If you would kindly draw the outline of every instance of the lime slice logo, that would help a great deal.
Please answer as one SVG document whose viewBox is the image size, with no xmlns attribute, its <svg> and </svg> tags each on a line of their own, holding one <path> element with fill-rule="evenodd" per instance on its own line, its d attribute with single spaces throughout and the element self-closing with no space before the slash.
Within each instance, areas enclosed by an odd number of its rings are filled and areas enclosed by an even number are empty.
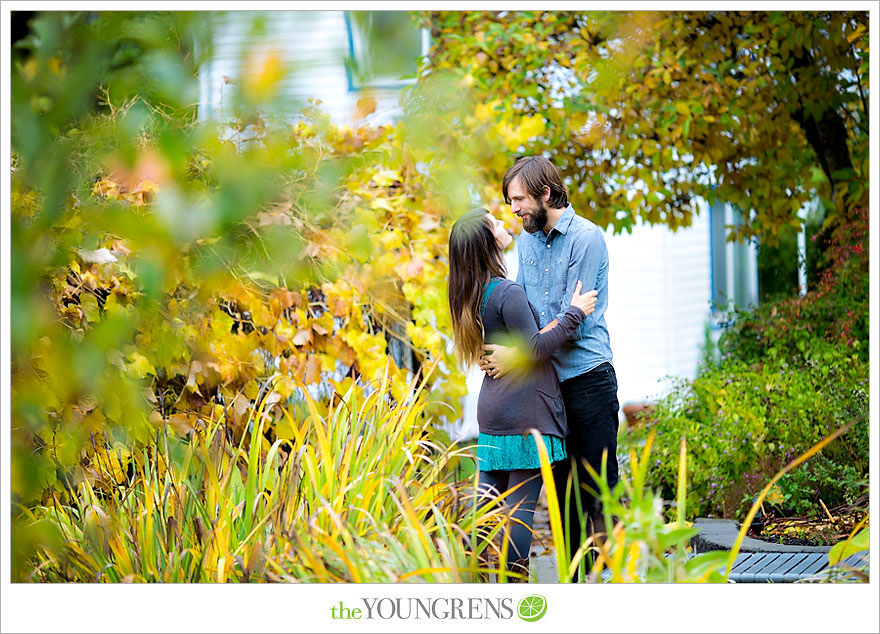
<svg viewBox="0 0 880 634">
<path fill-rule="evenodd" d="M 540 620 L 545 614 L 547 610 L 547 602 L 544 596 L 538 595 L 529 595 L 520 600 L 517 607 L 518 616 L 523 620 L 527 622 L 534 622 Z"/>
</svg>

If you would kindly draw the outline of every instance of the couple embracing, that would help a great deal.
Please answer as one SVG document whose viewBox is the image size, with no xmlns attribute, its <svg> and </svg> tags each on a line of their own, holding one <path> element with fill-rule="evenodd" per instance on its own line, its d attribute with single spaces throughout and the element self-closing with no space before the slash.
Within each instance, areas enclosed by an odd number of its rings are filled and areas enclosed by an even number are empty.
<svg viewBox="0 0 880 634">
<path fill-rule="evenodd" d="M 612 488 L 617 482 L 616 438 L 618 426 L 617 384 L 604 314 L 608 304 L 608 257 L 603 235 L 595 224 L 576 214 L 568 202 L 566 189 L 555 166 L 541 155 L 521 158 L 503 176 L 503 196 L 526 230 L 518 237 L 519 263 L 516 283 L 507 279 L 501 252 L 513 241 L 501 222 L 484 209 L 473 209 L 457 220 L 450 234 L 448 291 L 456 353 L 465 365 L 478 364 L 485 373 L 476 409 L 480 435 L 477 444 L 478 491 L 486 499 L 515 488 L 505 499 L 515 510 L 509 531 L 510 541 L 507 569 L 527 577 L 532 520 L 542 484 L 536 442 L 528 430 L 539 431 L 552 463 L 561 514 L 566 517 L 566 489 L 572 470 L 576 470 L 581 506 L 596 535 L 606 532 L 599 501 L 586 489 L 599 490 L 583 465 L 584 460 L 600 474 L 603 454 L 607 449 L 607 482 Z M 583 542 L 575 491 L 569 493 L 567 537 L 573 554 Z M 510 347 L 511 337 L 523 343 L 517 350 Z M 515 360 L 528 358 L 527 368 Z"/>
</svg>

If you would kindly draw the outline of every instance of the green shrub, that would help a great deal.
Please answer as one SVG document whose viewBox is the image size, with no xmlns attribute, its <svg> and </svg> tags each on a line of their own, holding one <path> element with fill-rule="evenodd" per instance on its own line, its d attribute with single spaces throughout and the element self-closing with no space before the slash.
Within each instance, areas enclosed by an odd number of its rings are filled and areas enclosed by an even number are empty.
<svg viewBox="0 0 880 634">
<path fill-rule="evenodd" d="M 814 355 L 812 349 L 820 342 L 863 350 L 867 356 L 869 322 L 868 209 L 859 209 L 854 212 L 854 218 L 825 235 L 816 234 L 814 240 L 827 242 L 817 280 L 809 284 L 809 292 L 803 296 L 796 296 L 779 302 L 762 304 L 749 311 L 739 310 L 733 316 L 733 324 L 721 337 L 718 344 L 722 360 L 731 359 L 759 363 L 767 357 L 786 356 L 794 362 Z"/>
<path fill-rule="evenodd" d="M 814 513 L 820 501 L 829 507 L 855 503 L 866 494 L 869 452 L 868 429 L 868 283 L 867 210 L 857 210 L 852 220 L 829 232 L 819 280 L 807 294 L 736 313 L 733 325 L 721 336 L 717 361 L 708 356 L 694 381 L 679 381 L 670 394 L 650 410 L 648 415 L 658 438 L 652 473 L 666 500 L 674 498 L 680 437 L 686 437 L 690 453 L 688 469 L 688 516 L 737 516 L 780 468 L 840 427 L 853 420 L 854 426 L 810 461 L 785 475 L 767 498 L 767 505 L 784 517 Z"/>
<path fill-rule="evenodd" d="M 867 491 L 868 481 L 865 471 L 849 464 L 836 462 L 824 454 L 819 454 L 810 461 L 794 470 L 780 481 L 776 490 L 771 492 L 771 503 L 780 508 L 789 509 L 788 515 L 806 516 L 815 513 L 820 499 L 829 508 L 844 504 L 851 504 L 858 501 Z M 867 426 L 863 426 L 865 438 L 867 443 Z M 856 432 L 855 428 L 850 433 Z"/>
<path fill-rule="evenodd" d="M 819 459 L 784 477 L 780 486 L 786 497 L 782 513 L 801 513 L 821 498 L 827 506 L 854 501 L 859 490 L 859 475 L 868 473 L 867 360 L 828 345 L 820 353 L 820 360 L 808 359 L 800 368 L 776 357 L 757 367 L 738 361 L 728 361 L 717 367 L 707 368 L 692 382 L 680 382 L 670 395 L 651 410 L 652 427 L 657 429 L 658 446 L 653 467 L 654 475 L 667 500 L 674 496 L 676 477 L 676 459 L 679 439 L 684 435 L 690 447 L 688 505 L 689 515 L 735 515 L 779 468 L 849 420 L 857 420 L 853 429 L 823 451 Z M 823 469 L 814 469 L 814 464 L 823 464 Z M 798 475 L 807 469 L 811 476 Z"/>
</svg>

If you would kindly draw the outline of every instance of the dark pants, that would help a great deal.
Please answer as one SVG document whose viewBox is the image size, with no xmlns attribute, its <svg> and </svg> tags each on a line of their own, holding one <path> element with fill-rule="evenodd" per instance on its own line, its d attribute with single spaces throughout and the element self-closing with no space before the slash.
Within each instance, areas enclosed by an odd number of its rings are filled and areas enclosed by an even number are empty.
<svg viewBox="0 0 880 634">
<path fill-rule="evenodd" d="M 504 498 L 505 504 L 512 508 L 517 507 L 511 516 L 519 522 L 511 522 L 509 527 L 510 541 L 507 566 L 509 570 L 518 559 L 528 559 L 532 536 L 532 527 L 535 508 L 543 483 L 539 469 L 524 469 L 508 471 L 496 470 L 479 472 L 478 491 L 482 499 L 481 504 L 486 503 L 490 499 L 522 483 L 524 484 Z"/>
<path fill-rule="evenodd" d="M 560 511 L 565 522 L 565 510 L 566 486 L 572 470 L 572 463 L 575 463 L 580 492 L 581 508 L 594 524 L 604 525 L 600 501 L 589 491 L 584 489 L 584 484 L 597 494 L 600 490 L 583 465 L 583 459 L 601 476 L 603 451 L 607 449 L 607 483 L 612 489 L 618 483 L 618 463 L 616 454 L 618 423 L 617 379 L 613 366 L 606 362 L 587 373 L 561 382 L 561 391 L 565 405 L 569 432 L 567 440 L 568 461 L 562 461 L 554 466 L 554 476 Z M 569 505 L 568 536 L 572 554 L 578 549 L 587 536 L 581 534 L 580 523 L 575 495 L 572 490 Z M 589 535 L 589 521 L 586 527 Z"/>
</svg>

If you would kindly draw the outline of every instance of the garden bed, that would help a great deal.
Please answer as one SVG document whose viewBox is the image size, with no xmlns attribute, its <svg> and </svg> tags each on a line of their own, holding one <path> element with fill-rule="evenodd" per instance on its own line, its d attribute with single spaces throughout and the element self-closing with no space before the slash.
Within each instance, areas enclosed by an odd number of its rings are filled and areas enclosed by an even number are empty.
<svg viewBox="0 0 880 634">
<path fill-rule="evenodd" d="M 830 546 L 846 540 L 866 514 L 867 500 L 860 500 L 854 504 L 829 510 L 824 508 L 822 514 L 805 517 L 766 518 L 753 524 L 753 528 L 749 531 L 748 536 L 768 543 L 803 546 Z"/>
</svg>

